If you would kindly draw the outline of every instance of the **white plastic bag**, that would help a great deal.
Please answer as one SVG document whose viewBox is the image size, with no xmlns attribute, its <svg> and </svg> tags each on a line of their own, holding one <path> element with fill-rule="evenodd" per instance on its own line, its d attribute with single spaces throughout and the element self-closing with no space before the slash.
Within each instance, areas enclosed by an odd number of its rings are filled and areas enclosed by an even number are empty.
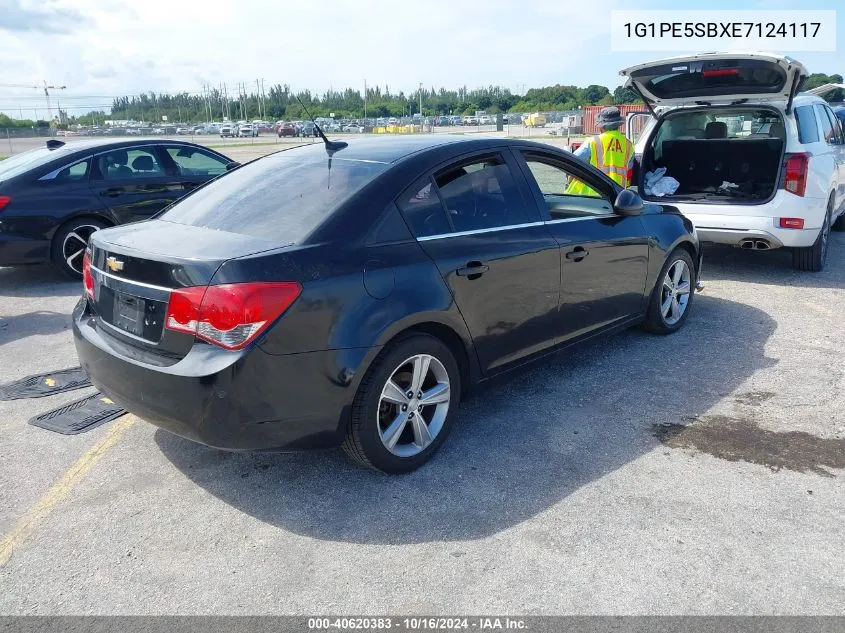
<svg viewBox="0 0 845 633">
<path fill-rule="evenodd" d="M 667 171 L 665 167 L 661 167 L 653 171 L 646 172 L 644 188 L 645 194 L 650 196 L 661 197 L 674 194 L 680 186 L 680 182 L 671 177 L 665 175 Z"/>
</svg>

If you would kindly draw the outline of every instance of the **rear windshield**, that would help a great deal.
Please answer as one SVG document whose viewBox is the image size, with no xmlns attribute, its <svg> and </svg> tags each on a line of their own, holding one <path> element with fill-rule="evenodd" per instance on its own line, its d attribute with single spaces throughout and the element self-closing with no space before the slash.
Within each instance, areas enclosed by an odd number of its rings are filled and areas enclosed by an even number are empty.
<svg viewBox="0 0 845 633">
<path fill-rule="evenodd" d="M 667 115 L 655 137 L 655 145 L 659 145 L 665 140 L 688 139 L 728 139 L 773 137 L 785 140 L 785 130 L 780 114 L 773 110 L 748 108 L 708 108 L 707 110 L 677 111 Z"/>
<path fill-rule="evenodd" d="M 645 85 L 648 90 L 660 99 L 669 99 L 702 96 L 713 96 L 733 94 L 757 94 L 776 93 L 782 91 L 786 80 L 786 73 L 777 65 L 769 61 L 759 60 L 735 60 L 727 59 L 652 66 L 632 74 L 633 78 Z"/>
<path fill-rule="evenodd" d="M 315 144 L 276 153 L 255 161 L 216 179 L 179 202 L 161 216 L 160 220 L 276 240 L 286 244 L 300 241 L 336 209 L 389 166 L 383 163 L 343 159 L 341 149 L 330 161 L 323 145 Z"/>
<path fill-rule="evenodd" d="M 58 148 L 53 150 L 43 147 L 34 149 L 14 155 L 4 160 L 0 161 L 0 180 L 6 180 L 19 175 L 30 169 L 40 167 L 65 154 L 69 153 L 70 150 L 63 148 Z"/>
</svg>

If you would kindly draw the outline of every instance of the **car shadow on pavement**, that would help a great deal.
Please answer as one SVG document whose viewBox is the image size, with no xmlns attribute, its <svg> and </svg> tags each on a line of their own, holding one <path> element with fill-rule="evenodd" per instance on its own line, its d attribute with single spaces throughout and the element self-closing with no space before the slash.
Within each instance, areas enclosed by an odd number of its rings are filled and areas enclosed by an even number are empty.
<svg viewBox="0 0 845 633">
<path fill-rule="evenodd" d="M 792 265 L 792 255 L 789 249 L 781 248 L 768 251 L 753 251 L 725 245 L 705 244 L 703 251 L 703 272 L 702 279 L 706 287 L 707 281 L 726 280 L 794 287 L 825 288 L 845 288 L 845 232 L 831 232 L 826 265 L 822 272 L 808 272 L 795 270 Z"/>
<path fill-rule="evenodd" d="M 82 284 L 81 279 L 77 281 L 70 279 L 51 266 L 31 265 L 32 266 L 9 267 L 0 267 L 0 297 L 64 297 L 82 294 Z"/>
<path fill-rule="evenodd" d="M 670 424 L 703 414 L 743 385 L 756 372 L 777 362 L 765 356 L 765 345 L 776 325 L 767 313 L 748 305 L 700 295 L 685 329 L 671 336 L 651 336 L 636 329 L 567 351 L 538 367 L 461 403 L 452 433 L 437 456 L 420 470 L 404 476 L 389 476 L 354 466 L 340 451 L 303 454 L 229 453 L 200 446 L 159 429 L 154 438 L 165 456 L 197 485 L 234 507 L 269 524 L 312 538 L 358 543 L 395 544 L 476 539 L 496 534 L 552 507 L 583 486 L 631 462 L 660 445 L 652 432 L 654 424 Z"/>
<path fill-rule="evenodd" d="M 30 336 L 55 334 L 70 329 L 71 325 L 71 316 L 67 314 L 50 311 L 37 311 L 7 317 L 0 315 L 0 345 Z"/>
</svg>

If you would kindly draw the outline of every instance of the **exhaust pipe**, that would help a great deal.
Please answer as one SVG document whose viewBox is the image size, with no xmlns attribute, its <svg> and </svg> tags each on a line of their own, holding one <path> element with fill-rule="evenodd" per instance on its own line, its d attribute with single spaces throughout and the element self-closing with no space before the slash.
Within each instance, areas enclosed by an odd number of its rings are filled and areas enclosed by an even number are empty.
<svg viewBox="0 0 845 633">
<path fill-rule="evenodd" d="M 756 239 L 745 238 L 739 244 L 739 248 L 747 250 L 767 250 L 771 249 L 771 244 L 766 240 L 760 239 Z"/>
</svg>

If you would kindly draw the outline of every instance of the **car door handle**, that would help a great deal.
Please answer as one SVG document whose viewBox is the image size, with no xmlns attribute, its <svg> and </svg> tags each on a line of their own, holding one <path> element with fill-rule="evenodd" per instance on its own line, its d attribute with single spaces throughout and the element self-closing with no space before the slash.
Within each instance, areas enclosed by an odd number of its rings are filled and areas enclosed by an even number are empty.
<svg viewBox="0 0 845 633">
<path fill-rule="evenodd" d="M 471 261 L 464 267 L 457 269 L 456 274 L 459 276 L 465 276 L 471 280 L 478 279 L 482 275 L 489 270 L 489 266 L 477 261 Z"/>
<path fill-rule="evenodd" d="M 576 247 L 575 249 L 566 253 L 566 258 L 577 262 L 583 260 L 590 252 L 581 247 Z"/>
<path fill-rule="evenodd" d="M 123 188 L 111 188 L 105 190 L 101 192 L 100 196 L 111 197 L 116 197 L 120 195 L 124 192 Z"/>
</svg>

